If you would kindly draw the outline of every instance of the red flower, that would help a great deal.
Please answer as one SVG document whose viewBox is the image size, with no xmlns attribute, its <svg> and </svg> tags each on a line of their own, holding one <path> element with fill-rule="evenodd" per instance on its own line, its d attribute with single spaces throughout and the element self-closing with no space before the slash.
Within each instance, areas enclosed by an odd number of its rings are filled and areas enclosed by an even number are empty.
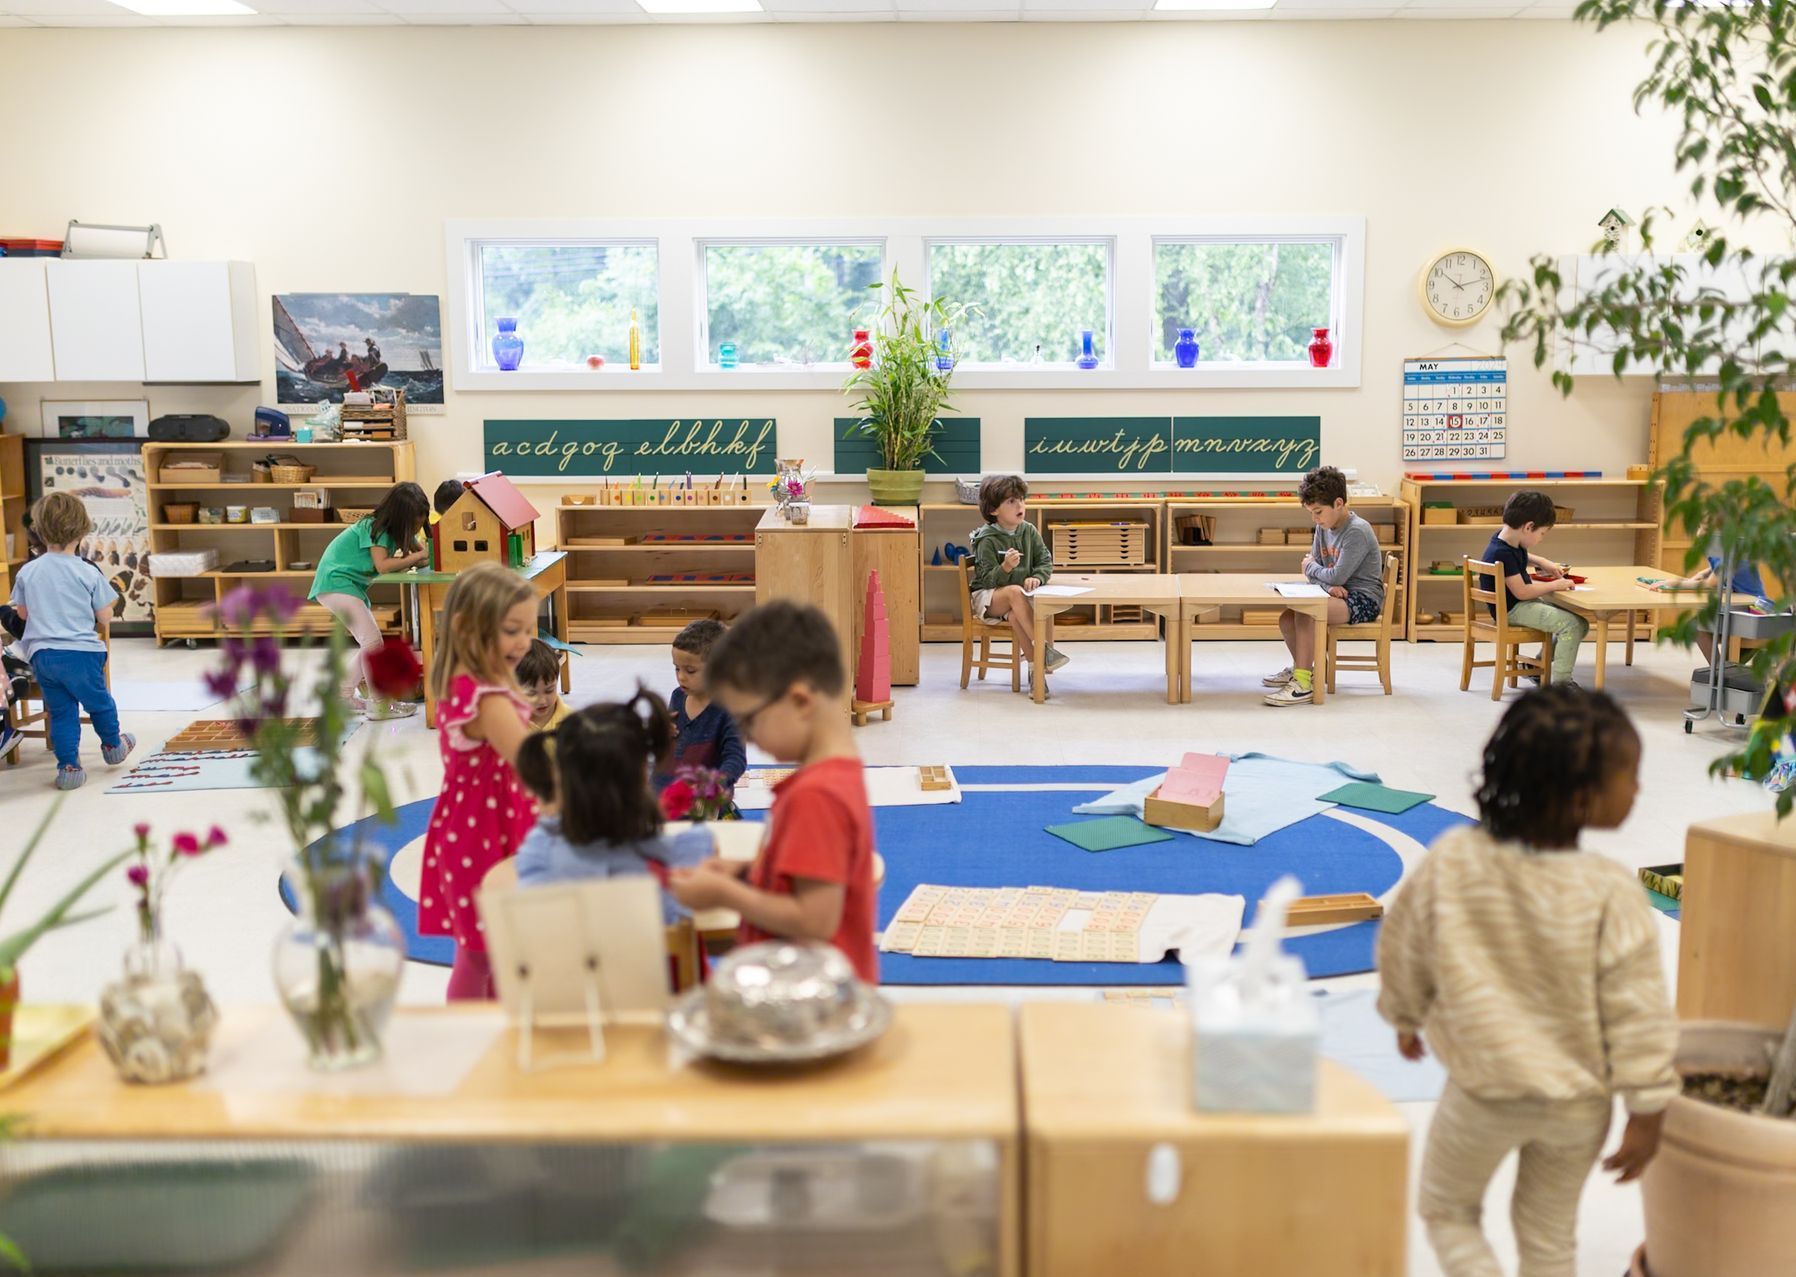
<svg viewBox="0 0 1796 1277">
<path fill-rule="evenodd" d="M 175 835 L 172 841 L 173 850 L 178 854 L 190 856 L 197 855 L 201 852 L 202 848 L 198 838 L 194 834 L 185 832 Z"/>
<path fill-rule="evenodd" d="M 139 841 L 146 839 L 150 831 L 150 825 L 147 823 L 139 823 L 133 826 L 133 832 Z"/>
<path fill-rule="evenodd" d="M 225 832 L 221 827 L 214 825 L 207 834 L 206 847 L 211 848 L 226 845 L 228 840 Z"/>
<path fill-rule="evenodd" d="M 663 790 L 660 800 L 661 811 L 666 819 L 677 820 L 685 818 L 692 809 L 695 796 L 693 788 L 687 781 L 676 779 Z"/>
<path fill-rule="evenodd" d="M 139 864 L 130 867 L 127 871 L 127 879 L 134 885 L 140 888 L 145 887 L 149 881 L 150 873 L 147 866 Z"/>
<path fill-rule="evenodd" d="M 375 691 L 390 698 L 407 696 L 414 692 L 423 674 L 422 666 L 410 646 L 402 639 L 391 639 L 366 655 L 366 668 L 369 681 Z"/>
</svg>

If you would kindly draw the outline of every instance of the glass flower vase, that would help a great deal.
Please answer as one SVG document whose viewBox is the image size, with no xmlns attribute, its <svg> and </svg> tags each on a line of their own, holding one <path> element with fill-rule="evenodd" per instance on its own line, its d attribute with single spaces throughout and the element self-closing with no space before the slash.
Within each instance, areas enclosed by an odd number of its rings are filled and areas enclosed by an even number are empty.
<svg viewBox="0 0 1796 1277">
<path fill-rule="evenodd" d="M 1325 368 L 1329 366 L 1334 350 L 1334 343 L 1330 340 L 1328 327 L 1317 327 L 1312 329 L 1312 339 L 1307 348 L 1310 364 L 1316 368 Z"/>
<path fill-rule="evenodd" d="M 502 371 L 514 371 L 520 366 L 524 351 L 524 340 L 516 334 L 517 321 L 515 317 L 497 318 L 498 334 L 492 339 L 492 349 L 498 368 Z"/>
<path fill-rule="evenodd" d="M 133 945 L 125 954 L 123 979 L 102 989 L 96 1036 L 121 1077 L 129 1082 L 145 1084 L 180 1082 L 204 1071 L 217 1013 L 198 973 L 184 968 L 176 946 L 153 934 Z"/>
<path fill-rule="evenodd" d="M 1175 361 L 1179 368 L 1193 368 L 1198 361 L 1200 350 L 1200 343 L 1195 339 L 1194 330 L 1190 328 L 1180 328 L 1178 332 L 1178 339 L 1174 346 Z"/>
<path fill-rule="evenodd" d="M 383 1033 L 397 997 L 405 956 L 403 935 L 392 916 L 373 901 L 369 866 L 357 861 L 308 867 L 297 861 L 286 872 L 287 885 L 299 908 L 294 920 L 277 940 L 273 958 L 274 976 L 283 1004 L 307 1044 L 311 1068 L 333 1072 L 369 1064 L 381 1058 Z"/>
</svg>

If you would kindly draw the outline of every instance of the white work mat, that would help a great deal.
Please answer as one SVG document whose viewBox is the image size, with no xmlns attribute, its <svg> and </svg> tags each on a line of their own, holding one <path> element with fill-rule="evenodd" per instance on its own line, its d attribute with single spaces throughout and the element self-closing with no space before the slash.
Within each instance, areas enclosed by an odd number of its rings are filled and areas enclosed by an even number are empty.
<svg viewBox="0 0 1796 1277">
<path fill-rule="evenodd" d="M 508 1026 L 497 1006 L 489 1012 L 462 1012 L 422 1015 L 396 1015 L 386 1025 L 384 1058 L 368 1066 L 330 1074 L 308 1068 L 305 1039 L 285 1011 L 278 1008 L 257 1026 L 231 1034 L 232 1016 L 226 1012 L 222 1040 L 215 1042 L 207 1072 L 193 1082 L 194 1090 L 222 1092 L 228 1105 L 235 1096 L 255 1097 L 258 1108 L 267 1095 L 276 1093 L 342 1096 L 390 1096 L 410 1098 L 440 1098 L 452 1095 Z"/>
<path fill-rule="evenodd" d="M 866 767 L 864 773 L 870 807 L 916 806 L 957 804 L 962 801 L 960 787 L 950 767 L 948 773 L 951 784 L 947 790 L 922 790 L 917 766 L 903 767 Z M 773 801 L 773 785 L 796 769 L 788 766 L 755 766 L 745 772 L 736 785 L 734 795 L 737 806 L 745 812 L 771 809 Z"/>
</svg>

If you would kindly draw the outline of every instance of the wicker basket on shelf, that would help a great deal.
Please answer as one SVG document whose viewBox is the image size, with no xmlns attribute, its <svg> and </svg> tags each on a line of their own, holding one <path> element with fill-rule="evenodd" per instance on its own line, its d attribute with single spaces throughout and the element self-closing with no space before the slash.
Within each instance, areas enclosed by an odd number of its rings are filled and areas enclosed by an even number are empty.
<svg viewBox="0 0 1796 1277">
<path fill-rule="evenodd" d="M 270 475 L 272 482 L 280 484 L 303 484 L 309 482 L 317 467 L 296 463 L 277 463 L 270 466 Z"/>
<path fill-rule="evenodd" d="M 363 518 L 371 516 L 374 512 L 373 508 L 346 508 L 338 507 L 335 512 L 340 523 L 345 524 L 354 524 Z"/>
</svg>

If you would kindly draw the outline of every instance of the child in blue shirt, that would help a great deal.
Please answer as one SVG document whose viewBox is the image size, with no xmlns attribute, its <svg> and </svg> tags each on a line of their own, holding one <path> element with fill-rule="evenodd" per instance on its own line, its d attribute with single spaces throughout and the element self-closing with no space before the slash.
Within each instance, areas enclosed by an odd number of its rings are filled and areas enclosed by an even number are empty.
<svg viewBox="0 0 1796 1277">
<path fill-rule="evenodd" d="M 602 703 L 569 715 L 554 731 L 532 732 L 519 749 L 517 774 L 538 800 L 540 817 L 516 853 L 519 887 L 576 880 L 650 874 L 662 884 L 664 917 L 670 923 L 688 914 L 665 890 L 669 868 L 697 866 L 714 854 L 713 838 L 699 827 L 667 837 L 658 803 L 649 784 L 649 766 L 667 756 L 674 736 L 666 705 L 657 695 L 640 688 L 628 704 Z"/>
<path fill-rule="evenodd" d="M 135 736 L 121 732 L 117 706 L 105 682 L 106 636 L 118 594 L 97 567 L 75 553 L 93 527 L 83 502 L 68 492 L 52 492 L 36 502 L 31 522 L 45 542 L 47 552 L 23 565 L 14 581 L 11 604 L 25 624 L 21 645 L 44 696 L 52 746 L 58 762 L 57 789 L 73 790 L 87 779 L 79 758 L 81 712 L 85 710 L 101 742 L 104 762 L 117 767 L 133 752 Z"/>
<path fill-rule="evenodd" d="M 706 619 L 687 624 L 672 642 L 672 659 L 678 685 L 669 702 L 675 738 L 670 754 L 658 762 L 652 780 L 657 794 L 668 786 L 682 767 L 703 767 L 718 770 L 732 789 L 747 766 L 746 749 L 736 722 L 723 707 L 710 699 L 704 675 L 705 663 L 714 644 L 726 631 L 719 621 Z"/>
</svg>

